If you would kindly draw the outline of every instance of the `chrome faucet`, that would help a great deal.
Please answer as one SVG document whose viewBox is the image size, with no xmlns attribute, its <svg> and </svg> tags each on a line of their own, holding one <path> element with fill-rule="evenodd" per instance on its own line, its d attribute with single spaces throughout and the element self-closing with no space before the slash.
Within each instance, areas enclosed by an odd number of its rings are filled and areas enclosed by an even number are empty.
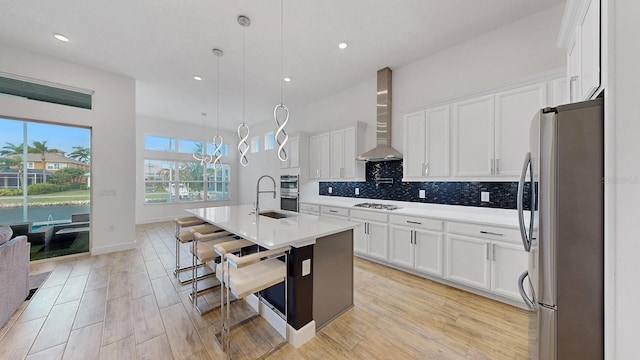
<svg viewBox="0 0 640 360">
<path fill-rule="evenodd" d="M 263 175 L 258 179 L 256 189 L 256 196 L 255 209 L 256 215 L 259 215 L 259 197 L 260 193 L 273 193 L 273 197 L 275 200 L 276 196 L 276 182 L 274 178 L 268 175 Z M 265 177 L 271 179 L 273 183 L 273 190 L 269 191 L 260 191 L 260 184 L 261 180 Z"/>
</svg>

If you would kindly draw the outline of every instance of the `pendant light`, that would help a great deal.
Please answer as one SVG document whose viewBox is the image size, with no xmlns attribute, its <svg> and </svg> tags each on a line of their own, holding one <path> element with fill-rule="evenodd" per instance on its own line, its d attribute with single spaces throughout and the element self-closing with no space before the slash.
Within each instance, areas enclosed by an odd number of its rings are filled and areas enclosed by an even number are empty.
<svg viewBox="0 0 640 360">
<path fill-rule="evenodd" d="M 219 96 L 220 81 L 219 74 L 219 65 L 220 59 L 224 54 L 222 50 L 218 49 L 213 49 L 212 52 L 217 57 L 216 78 L 217 85 L 216 92 L 216 120 L 217 122 L 216 135 L 214 136 L 212 141 L 214 146 L 213 156 L 213 166 L 215 170 L 220 170 L 222 167 L 221 159 L 222 155 L 223 139 L 219 131 L 219 103 L 220 105 Z"/>
<path fill-rule="evenodd" d="M 212 162 L 213 156 L 206 153 L 205 147 L 203 143 L 201 149 L 202 153 L 198 153 L 194 152 L 192 155 L 195 160 L 199 161 L 201 165 L 202 165 L 206 163 L 208 164 Z M 201 113 L 202 117 L 202 125 L 204 131 L 205 125 L 205 119 L 207 115 L 207 113 L 203 112 Z"/>
<path fill-rule="evenodd" d="M 283 162 L 288 160 L 288 155 L 284 147 L 288 140 L 288 135 L 284 129 L 288 122 L 289 118 L 289 109 L 283 104 L 283 89 L 284 81 L 283 64 L 284 60 L 283 51 L 283 0 L 281 0 L 281 46 L 281 69 L 280 84 L 281 90 L 280 99 L 280 103 L 276 105 L 273 111 L 274 120 L 276 124 L 277 128 L 275 135 L 275 139 L 278 145 L 278 159 Z M 284 117 L 281 122 L 278 117 L 278 110 L 282 110 Z"/>
<path fill-rule="evenodd" d="M 249 162 L 246 155 L 250 147 L 247 141 L 249 137 L 249 127 L 245 124 L 246 116 L 246 101 L 245 66 L 245 38 L 246 28 L 250 26 L 250 20 L 247 16 L 240 15 L 237 19 L 238 23 L 243 27 L 243 84 L 243 115 L 242 122 L 239 126 L 237 131 L 239 139 L 238 150 L 240 153 L 240 164 L 245 167 L 248 166 Z"/>
</svg>

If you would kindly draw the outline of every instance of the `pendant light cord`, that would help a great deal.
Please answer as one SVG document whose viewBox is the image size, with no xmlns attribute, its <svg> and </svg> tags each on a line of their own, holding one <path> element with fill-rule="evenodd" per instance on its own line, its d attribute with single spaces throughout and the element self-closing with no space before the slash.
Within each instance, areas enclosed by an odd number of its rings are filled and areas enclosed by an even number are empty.
<svg viewBox="0 0 640 360">
<path fill-rule="evenodd" d="M 283 0 L 281 0 L 281 76 L 280 80 L 281 86 L 281 104 L 283 104 L 283 90 L 284 86 L 283 81 L 284 76 L 283 65 L 284 60 L 283 51 L 284 38 L 283 25 Z"/>
</svg>

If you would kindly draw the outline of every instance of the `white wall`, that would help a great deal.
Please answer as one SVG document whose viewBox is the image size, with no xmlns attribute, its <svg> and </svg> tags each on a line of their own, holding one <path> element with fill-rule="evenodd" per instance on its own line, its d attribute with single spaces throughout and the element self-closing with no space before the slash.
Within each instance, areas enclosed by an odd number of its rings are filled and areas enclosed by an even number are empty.
<svg viewBox="0 0 640 360">
<path fill-rule="evenodd" d="M 126 249 L 135 247 L 135 160 L 135 81 L 131 79 L 14 48 L 0 45 L 0 71 L 6 73 L 78 88 L 95 91 L 92 110 L 82 109 L 6 96 L 0 96 L 0 115 L 16 118 L 54 122 L 64 124 L 92 127 L 92 151 L 91 254 L 97 254 Z"/>
<path fill-rule="evenodd" d="M 638 276 L 640 272 L 640 243 L 638 233 L 640 194 L 640 107 L 638 107 L 640 76 L 640 68 L 637 63 L 640 58 L 640 45 L 637 38 L 640 33 L 640 1 L 614 0 L 608 17 L 611 31 L 609 50 L 612 54 L 609 58 L 609 87 L 606 94 L 611 96 L 609 103 L 613 105 L 613 109 L 608 109 L 608 122 L 614 122 L 615 132 L 614 152 L 609 154 L 607 161 L 614 159 L 615 163 L 615 178 L 606 180 L 614 186 L 614 214 L 608 213 L 608 219 L 613 219 L 614 230 L 606 233 L 614 236 L 615 245 L 610 247 L 615 251 L 615 293 L 614 297 L 615 315 L 615 353 L 608 358 L 622 360 L 638 358 L 638 335 L 640 323 L 640 311 L 638 307 L 640 300 L 640 290 Z"/>
<path fill-rule="evenodd" d="M 229 144 L 229 157 L 222 157 L 222 163 L 231 164 L 230 168 L 229 201 L 212 201 L 192 203 L 164 204 L 145 204 L 144 162 L 145 158 L 157 159 L 158 155 L 144 150 L 144 138 L 146 134 L 211 142 L 216 133 L 216 129 L 209 126 L 200 126 L 162 119 L 138 116 L 136 123 L 136 218 L 136 223 L 147 223 L 174 219 L 175 217 L 188 215 L 184 210 L 190 208 L 209 206 L 234 205 L 239 203 L 238 180 L 237 149 L 237 135 L 232 132 L 221 130 L 220 134 L 225 143 Z M 184 154 L 183 158 L 187 161 L 193 160 L 190 154 Z"/>
</svg>

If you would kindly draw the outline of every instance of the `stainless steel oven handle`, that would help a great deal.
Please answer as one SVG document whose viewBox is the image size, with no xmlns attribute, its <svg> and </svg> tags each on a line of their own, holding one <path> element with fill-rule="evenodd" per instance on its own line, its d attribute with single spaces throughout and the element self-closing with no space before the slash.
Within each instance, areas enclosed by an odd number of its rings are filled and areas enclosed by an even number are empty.
<svg viewBox="0 0 640 360">
<path fill-rule="evenodd" d="M 529 298 L 524 289 L 524 282 L 526 277 L 527 279 L 528 275 L 528 271 L 529 270 L 525 271 L 519 276 L 518 281 L 518 286 L 519 292 L 523 300 L 527 306 L 531 311 L 536 311 L 538 306 L 535 299 L 535 295 L 533 300 Z"/>
<path fill-rule="evenodd" d="M 524 188 L 526 177 L 527 171 L 530 167 L 531 163 L 531 153 L 528 152 L 525 156 L 524 162 L 522 170 L 518 184 L 517 201 L 517 207 L 519 224 L 523 245 L 526 252 L 530 252 L 531 242 L 528 235 L 526 227 L 524 223 Z M 533 207 L 533 203 L 531 206 Z M 533 181 L 532 186 L 533 188 Z"/>
<path fill-rule="evenodd" d="M 280 197 L 285 199 L 289 199 L 296 200 L 298 199 L 298 196 L 289 196 L 281 195 Z"/>
</svg>

